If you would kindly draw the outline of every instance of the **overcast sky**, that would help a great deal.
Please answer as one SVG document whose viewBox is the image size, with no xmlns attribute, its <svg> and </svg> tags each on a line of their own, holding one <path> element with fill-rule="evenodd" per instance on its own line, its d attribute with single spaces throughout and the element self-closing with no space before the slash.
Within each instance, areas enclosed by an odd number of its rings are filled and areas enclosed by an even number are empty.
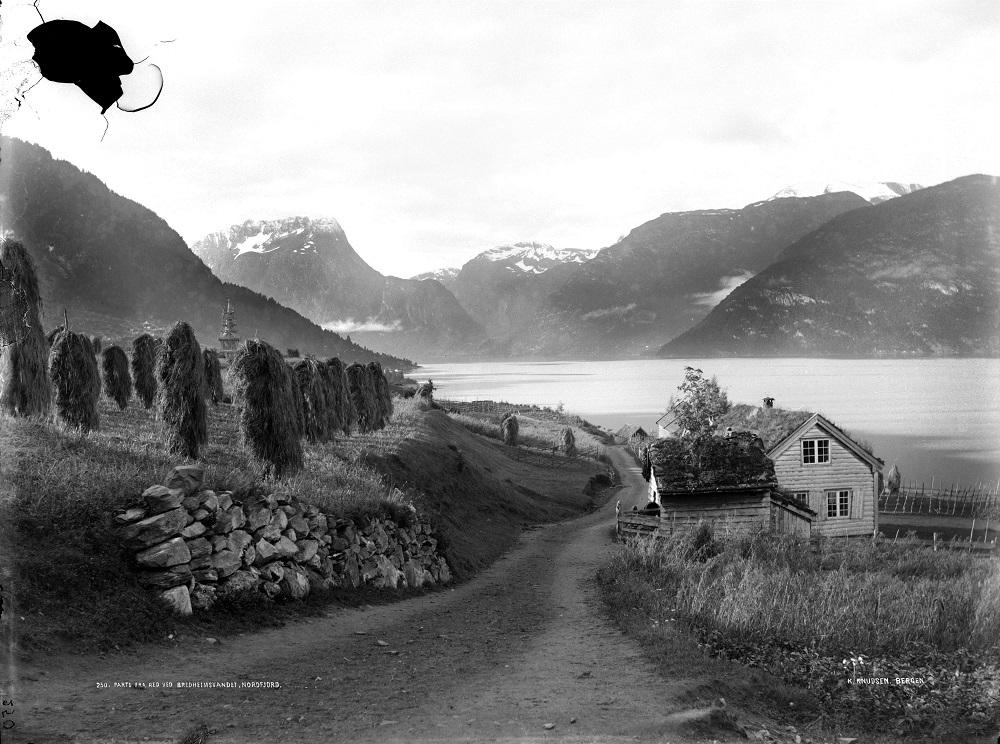
<svg viewBox="0 0 1000 744">
<path fill-rule="evenodd" d="M 528 239 L 577 248 L 603 248 L 637 225 L 666 211 L 746 205 L 797 182 L 896 180 L 930 185 L 973 172 L 1000 173 L 1000 1 L 679 2 L 560 2 L 530 1 L 382 2 L 86 2 L 39 1 L 46 19 L 104 20 L 116 29 L 133 60 L 147 55 L 163 69 L 165 86 L 158 104 L 139 114 L 110 110 L 108 132 L 96 106 L 74 87 L 44 81 L 27 93 L 24 104 L 3 126 L 4 133 L 33 141 L 101 178 L 114 190 L 146 205 L 168 221 L 188 242 L 247 219 L 300 215 L 336 217 L 363 258 L 381 272 L 401 276 L 462 263 L 488 247 Z M 24 34 L 40 21 L 28 2 L 3 2 L 3 64 L 31 57 Z M 134 101 L 153 83 L 148 65 L 141 65 L 125 84 Z"/>
</svg>

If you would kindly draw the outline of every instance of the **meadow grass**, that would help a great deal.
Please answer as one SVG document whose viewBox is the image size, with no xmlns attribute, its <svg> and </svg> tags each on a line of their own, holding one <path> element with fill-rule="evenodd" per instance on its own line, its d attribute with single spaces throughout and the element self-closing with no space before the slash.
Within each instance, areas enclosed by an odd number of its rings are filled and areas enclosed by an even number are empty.
<svg viewBox="0 0 1000 744">
<path fill-rule="evenodd" d="M 594 425 L 577 416 L 550 409 L 502 403 L 481 402 L 491 405 L 476 405 L 441 401 L 441 405 L 447 408 L 451 417 L 473 432 L 499 441 L 503 440 L 500 423 L 503 415 L 508 412 L 516 413 L 519 422 L 518 439 L 519 445 L 547 450 L 558 449 L 562 446 L 562 432 L 568 426 L 573 429 L 576 440 L 576 446 L 580 454 L 597 455 L 607 443 L 607 435 Z"/>
<path fill-rule="evenodd" d="M 886 730 L 910 731 L 929 726 L 966 725 L 982 728 L 1000 723 L 1000 568 L 996 559 L 970 558 L 966 553 L 897 547 L 886 541 L 808 543 L 766 531 L 719 542 L 705 524 L 673 540 L 633 539 L 626 543 L 600 572 L 599 579 L 612 614 L 621 614 L 621 607 L 635 608 L 663 629 L 679 626 L 695 634 L 711 653 L 728 656 L 771 671 L 787 681 L 803 683 L 821 700 L 823 715 Z M 928 681 L 920 685 L 861 688 L 847 686 L 846 662 L 852 672 L 863 676 L 920 677 Z"/>
</svg>

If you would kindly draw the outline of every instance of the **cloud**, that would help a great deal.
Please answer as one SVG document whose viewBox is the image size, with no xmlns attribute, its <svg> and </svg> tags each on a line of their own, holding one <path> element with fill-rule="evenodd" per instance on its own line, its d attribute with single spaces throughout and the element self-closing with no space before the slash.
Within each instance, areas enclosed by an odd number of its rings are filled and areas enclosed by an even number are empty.
<svg viewBox="0 0 1000 744">
<path fill-rule="evenodd" d="M 402 326 L 398 320 L 390 324 L 381 323 L 373 318 L 368 318 L 362 321 L 358 321 L 352 318 L 343 319 L 322 324 L 322 328 L 340 334 L 362 332 L 393 332 L 402 330 Z"/>
<path fill-rule="evenodd" d="M 720 287 L 716 291 L 701 293 L 695 293 L 691 295 L 697 304 L 710 308 L 714 308 L 718 304 L 735 289 L 743 283 L 754 276 L 753 272 L 746 271 L 741 274 L 723 277 L 720 282 Z"/>
</svg>

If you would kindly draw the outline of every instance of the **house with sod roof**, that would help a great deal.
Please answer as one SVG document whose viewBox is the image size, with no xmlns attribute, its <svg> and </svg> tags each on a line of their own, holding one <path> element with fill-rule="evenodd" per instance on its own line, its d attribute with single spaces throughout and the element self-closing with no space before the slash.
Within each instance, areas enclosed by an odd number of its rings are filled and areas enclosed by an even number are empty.
<svg viewBox="0 0 1000 744">
<path fill-rule="evenodd" d="M 767 457 L 772 461 L 777 482 L 783 493 L 815 513 L 812 523 L 812 534 L 832 537 L 870 536 L 878 530 L 877 497 L 881 490 L 884 462 L 873 454 L 870 447 L 856 440 L 819 413 L 785 410 L 773 407 L 773 399 L 765 399 L 763 406 L 735 405 L 718 421 L 718 431 L 747 432 L 761 439 Z"/>
<path fill-rule="evenodd" d="M 669 535 L 704 522 L 710 523 L 718 536 L 763 529 L 809 538 L 816 514 L 807 504 L 789 497 L 778 485 L 774 464 L 764 451 L 764 443 L 755 435 L 744 432 L 709 438 L 692 447 L 678 438 L 658 439 L 643 450 L 643 474 L 647 481 L 650 501 L 660 507 L 655 529 L 657 535 Z M 636 521 L 629 514 L 622 514 L 619 520 L 619 531 L 623 522 Z M 656 511 L 646 508 L 644 515 Z M 638 521 L 649 521 L 648 516 Z"/>
</svg>

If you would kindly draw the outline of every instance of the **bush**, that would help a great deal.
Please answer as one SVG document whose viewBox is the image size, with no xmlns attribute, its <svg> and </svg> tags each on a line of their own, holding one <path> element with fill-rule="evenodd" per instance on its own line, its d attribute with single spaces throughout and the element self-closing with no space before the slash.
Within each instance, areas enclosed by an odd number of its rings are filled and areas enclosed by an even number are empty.
<svg viewBox="0 0 1000 744">
<path fill-rule="evenodd" d="M 204 397 L 204 358 L 199 344 L 191 326 L 184 322 L 178 322 L 167 336 L 157 356 L 156 374 L 157 388 L 157 416 L 165 424 L 169 438 L 168 449 L 173 454 L 193 459 L 198 459 L 200 445 L 207 441 L 207 412 Z"/>
<path fill-rule="evenodd" d="M 229 373 L 237 403 L 240 408 L 239 418 L 242 443 L 255 466 L 266 476 L 284 477 L 303 468 L 303 456 L 298 415 L 296 408 L 293 373 L 278 351 L 265 342 L 252 338 L 241 345 L 232 363 Z"/>
<path fill-rule="evenodd" d="M 100 390 L 98 367 L 89 341 L 86 336 L 69 331 L 62 331 L 54 339 L 49 355 L 49 373 L 55 389 L 55 407 L 57 416 L 66 424 L 84 431 L 89 431 L 98 427 L 99 421 L 97 406 Z"/>
<path fill-rule="evenodd" d="M 129 361 L 125 351 L 116 345 L 111 345 L 102 351 L 102 369 L 105 393 L 124 411 L 132 394 L 132 381 L 129 371 Z"/>
<path fill-rule="evenodd" d="M 147 410 L 151 408 L 155 399 L 157 387 L 155 371 L 157 351 L 160 345 L 148 334 L 142 334 L 134 340 L 132 345 L 131 366 L 132 379 L 136 394 Z"/>
<path fill-rule="evenodd" d="M 14 416 L 28 416 L 46 414 L 51 404 L 51 391 L 47 371 L 48 344 L 40 322 L 41 299 L 34 265 L 29 254 L 20 242 L 4 239 L 0 243 L 0 344 L 3 348 L 0 358 L 0 410 Z"/>
</svg>

